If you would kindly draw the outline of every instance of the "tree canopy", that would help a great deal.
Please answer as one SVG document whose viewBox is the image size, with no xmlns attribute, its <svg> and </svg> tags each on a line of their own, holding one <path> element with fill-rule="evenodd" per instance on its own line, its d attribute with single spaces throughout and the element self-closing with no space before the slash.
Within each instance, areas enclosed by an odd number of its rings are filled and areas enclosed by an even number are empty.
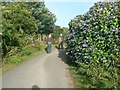
<svg viewBox="0 0 120 90">
<path fill-rule="evenodd" d="M 37 36 L 39 34 L 44 34 L 46 35 L 52 32 L 53 32 L 53 28 L 55 24 L 54 23 L 56 22 L 56 18 L 54 14 L 45 6 L 44 2 L 4 2 L 3 1 L 2 6 L 2 38 L 3 56 L 7 54 L 7 53 L 15 47 L 23 47 L 25 44 L 27 39 L 26 38 L 26 37 Z"/>
</svg>

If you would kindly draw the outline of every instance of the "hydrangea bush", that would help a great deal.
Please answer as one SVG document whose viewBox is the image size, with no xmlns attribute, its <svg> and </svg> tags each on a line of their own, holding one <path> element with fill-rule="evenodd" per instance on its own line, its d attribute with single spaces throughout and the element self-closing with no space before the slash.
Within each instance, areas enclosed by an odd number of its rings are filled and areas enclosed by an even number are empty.
<svg viewBox="0 0 120 90">
<path fill-rule="evenodd" d="M 90 8 L 88 12 L 83 15 L 79 15 L 74 18 L 69 24 L 69 29 L 70 33 L 69 34 L 66 38 L 67 47 L 66 48 L 66 54 L 70 57 L 72 61 L 85 63 L 86 64 L 95 63 L 104 64 L 109 66 L 118 64 L 120 61 L 120 9 L 120 2 L 96 2 L 93 7 Z"/>
</svg>

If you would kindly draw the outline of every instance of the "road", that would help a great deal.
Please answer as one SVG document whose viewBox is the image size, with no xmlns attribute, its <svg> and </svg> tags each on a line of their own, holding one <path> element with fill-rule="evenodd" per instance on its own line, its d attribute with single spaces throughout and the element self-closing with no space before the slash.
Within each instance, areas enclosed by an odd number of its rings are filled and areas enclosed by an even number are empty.
<svg viewBox="0 0 120 90">
<path fill-rule="evenodd" d="M 62 50 L 52 49 L 52 52 L 50 54 L 44 53 L 33 58 L 32 59 L 25 62 L 19 65 L 13 69 L 7 72 L 2 75 L 2 88 L 33 88 L 31 87 L 38 86 L 40 88 L 73 88 L 72 81 L 69 73 L 68 66 L 64 61 L 65 57 L 65 52 Z"/>
</svg>

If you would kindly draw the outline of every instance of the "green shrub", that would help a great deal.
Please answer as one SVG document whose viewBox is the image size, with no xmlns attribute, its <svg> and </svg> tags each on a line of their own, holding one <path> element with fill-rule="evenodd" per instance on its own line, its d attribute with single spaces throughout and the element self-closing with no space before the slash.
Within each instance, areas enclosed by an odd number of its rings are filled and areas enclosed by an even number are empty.
<svg viewBox="0 0 120 90">
<path fill-rule="evenodd" d="M 16 56 L 10 56 L 12 57 L 8 58 L 8 62 L 6 63 L 13 64 L 20 64 L 18 63 L 22 62 L 22 60 L 20 56 L 18 55 L 14 55 Z"/>
<path fill-rule="evenodd" d="M 75 83 L 76 87 L 83 88 L 119 88 L 120 82 L 119 83 L 120 78 L 120 74 L 119 74 L 116 72 L 117 68 L 113 68 L 113 67 L 108 68 L 108 70 L 105 69 L 105 67 L 102 67 L 98 65 L 92 65 L 88 66 L 88 65 L 86 66 L 85 64 L 81 63 L 80 63 L 76 66 L 70 66 L 70 70 L 73 72 L 73 76 Z M 114 72 L 114 74 L 110 74 L 112 73 Z"/>
<path fill-rule="evenodd" d="M 120 13 L 118 13 L 119 9 L 119 2 L 112 3 L 108 3 L 98 2 L 92 7 L 90 9 L 87 13 L 83 15 L 79 15 L 74 18 L 69 24 L 69 29 L 70 33 L 68 37 L 67 35 L 66 41 L 67 45 L 66 52 L 73 61 L 77 61 L 88 64 L 93 63 L 99 63 L 104 64 L 107 66 L 111 65 L 115 65 L 120 59 L 120 48 L 119 50 L 120 40 L 119 35 L 118 35 L 120 31 L 119 19 Z"/>
<path fill-rule="evenodd" d="M 91 7 L 89 11 L 83 15 L 79 15 L 74 18 L 69 24 L 69 34 L 66 38 L 67 47 L 66 48 L 66 53 L 71 60 L 76 63 L 79 63 L 79 68 L 77 67 L 75 71 L 77 76 L 81 85 L 77 85 L 80 86 L 86 87 L 105 88 L 118 88 L 120 84 L 119 79 L 120 81 L 120 75 L 119 71 L 120 63 L 120 39 L 119 35 L 120 31 L 120 14 L 119 9 L 120 5 L 120 1 L 118 2 L 107 2 L 109 3 L 101 2 L 95 3 L 93 7 Z M 86 78 L 81 78 L 81 76 L 83 76 Z M 83 79 L 83 82 L 80 81 Z M 87 83 L 86 81 L 87 79 Z"/>
<path fill-rule="evenodd" d="M 26 47 L 25 46 L 22 50 L 21 54 L 22 56 L 26 55 L 30 55 L 32 53 L 30 48 Z"/>
</svg>

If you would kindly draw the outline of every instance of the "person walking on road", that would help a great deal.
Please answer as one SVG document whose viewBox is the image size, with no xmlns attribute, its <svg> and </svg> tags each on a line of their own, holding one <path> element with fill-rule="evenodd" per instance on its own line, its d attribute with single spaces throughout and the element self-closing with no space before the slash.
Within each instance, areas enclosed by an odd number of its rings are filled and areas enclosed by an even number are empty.
<svg viewBox="0 0 120 90">
<path fill-rule="evenodd" d="M 58 49 L 63 49 L 63 37 L 61 33 L 59 37 Z"/>
<path fill-rule="evenodd" d="M 51 39 L 51 35 L 50 33 L 47 39 L 47 53 L 51 53 L 52 44 Z"/>
</svg>

